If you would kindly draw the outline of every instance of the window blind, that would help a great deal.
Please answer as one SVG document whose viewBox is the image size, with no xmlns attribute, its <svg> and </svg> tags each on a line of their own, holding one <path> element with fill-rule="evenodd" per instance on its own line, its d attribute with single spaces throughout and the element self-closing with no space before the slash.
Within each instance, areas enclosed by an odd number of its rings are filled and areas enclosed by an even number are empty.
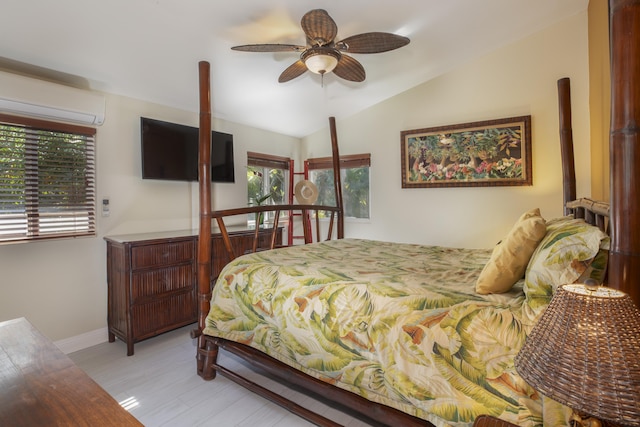
<svg viewBox="0 0 640 427">
<path fill-rule="evenodd" d="M 288 157 L 284 157 L 266 154 L 251 152 L 247 152 L 247 158 L 248 166 L 266 167 L 272 169 L 276 169 L 289 170 L 290 159 Z"/>
<path fill-rule="evenodd" d="M 339 166 L 340 164 L 340 169 L 346 169 L 364 167 L 370 167 L 370 153 L 366 153 L 362 154 L 346 155 L 340 157 Z M 311 158 L 307 160 L 309 170 L 324 169 L 333 169 L 333 161 L 332 157 L 322 157 L 320 158 Z"/>
<path fill-rule="evenodd" d="M 0 114 L 0 243 L 67 237 L 94 236 L 96 232 L 95 215 L 96 208 L 95 185 L 95 129 L 79 126 L 13 117 Z"/>
</svg>

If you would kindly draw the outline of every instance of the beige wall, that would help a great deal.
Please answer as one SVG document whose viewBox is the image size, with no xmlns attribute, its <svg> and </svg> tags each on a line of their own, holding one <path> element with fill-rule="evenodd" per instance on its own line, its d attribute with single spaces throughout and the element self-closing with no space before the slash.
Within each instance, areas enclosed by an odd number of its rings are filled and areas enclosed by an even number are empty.
<svg viewBox="0 0 640 427">
<path fill-rule="evenodd" d="M 546 218 L 562 215 L 562 177 L 559 142 L 557 80 L 568 76 L 571 80 L 578 195 L 589 195 L 590 181 L 587 16 L 584 12 L 527 38 L 491 53 L 347 119 L 337 120 L 337 130 L 342 155 L 371 151 L 371 221 L 346 223 L 345 231 L 348 236 L 407 242 L 469 247 L 491 247 L 508 231 L 513 222 L 524 210 L 539 207 Z M 400 131 L 515 116 L 532 115 L 533 186 L 524 187 L 401 189 Z M 303 139 L 303 151 L 312 156 L 327 155 L 328 133 L 323 131 Z"/>
<path fill-rule="evenodd" d="M 38 242 L 0 246 L 0 321 L 25 316 L 50 339 L 59 340 L 106 327 L 107 292 L 106 281 L 106 245 L 103 239 L 105 235 L 194 228 L 198 228 L 198 183 L 141 180 L 141 170 L 139 117 L 145 116 L 194 126 L 198 126 L 198 114 L 174 109 L 119 96 L 107 95 L 106 123 L 97 130 L 97 186 L 98 198 L 110 197 L 110 217 L 98 217 L 98 237 L 71 240 Z M 286 156 L 297 156 L 299 139 L 272 133 L 220 120 L 213 120 L 213 129 L 234 134 L 235 184 L 213 184 L 213 208 L 219 209 L 246 205 L 246 151 L 261 151 Z"/>
<path fill-rule="evenodd" d="M 609 31 L 608 0 L 590 0 L 588 9 L 589 21 L 589 68 L 590 72 L 589 89 L 590 97 L 589 101 L 590 111 L 592 170 L 592 197 L 598 200 L 609 201 L 610 194 L 609 157 L 610 116 L 611 100 L 610 68 L 609 53 Z"/>
</svg>

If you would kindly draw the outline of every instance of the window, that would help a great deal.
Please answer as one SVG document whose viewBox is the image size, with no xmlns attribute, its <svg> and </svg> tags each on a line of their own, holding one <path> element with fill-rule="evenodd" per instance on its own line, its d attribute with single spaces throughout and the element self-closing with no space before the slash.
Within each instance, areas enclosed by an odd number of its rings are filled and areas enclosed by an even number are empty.
<svg viewBox="0 0 640 427">
<path fill-rule="evenodd" d="M 287 190 L 287 181 L 290 162 L 289 158 L 250 152 L 247 152 L 247 164 L 248 200 L 249 205 L 274 204 L 284 204 L 288 203 Z"/>
<path fill-rule="evenodd" d="M 95 236 L 95 129 L 84 127 L 9 116 L 0 114 L 0 243 L 66 237 Z"/>
<path fill-rule="evenodd" d="M 365 219 L 370 218 L 370 191 L 369 171 L 370 167 L 370 154 L 357 154 L 357 155 L 340 156 L 340 175 L 342 187 L 343 202 L 345 217 Z M 318 188 L 318 199 L 316 203 L 321 205 L 336 206 L 332 162 L 332 157 L 308 159 L 309 178 Z"/>
</svg>

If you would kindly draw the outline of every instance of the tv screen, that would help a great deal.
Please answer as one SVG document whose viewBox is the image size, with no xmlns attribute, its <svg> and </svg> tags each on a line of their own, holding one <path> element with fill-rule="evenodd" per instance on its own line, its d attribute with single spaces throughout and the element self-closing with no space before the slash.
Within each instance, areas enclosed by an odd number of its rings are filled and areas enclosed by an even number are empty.
<svg viewBox="0 0 640 427">
<path fill-rule="evenodd" d="M 142 117 L 141 118 L 142 179 L 149 179 L 193 181 L 198 181 L 198 158 L 199 132 L 198 128 Z M 233 135 L 212 130 L 211 165 L 211 182 L 234 182 Z"/>
</svg>

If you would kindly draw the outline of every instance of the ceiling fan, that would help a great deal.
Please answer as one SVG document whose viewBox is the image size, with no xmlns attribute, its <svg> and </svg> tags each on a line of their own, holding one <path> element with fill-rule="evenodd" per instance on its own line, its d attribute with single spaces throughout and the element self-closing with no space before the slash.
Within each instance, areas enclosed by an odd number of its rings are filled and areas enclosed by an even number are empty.
<svg viewBox="0 0 640 427">
<path fill-rule="evenodd" d="M 394 34 L 381 32 L 372 32 L 355 35 L 339 41 L 334 41 L 337 34 L 337 25 L 325 10 L 315 9 L 306 13 L 301 20 L 301 26 L 306 36 L 307 46 L 284 44 L 252 44 L 232 47 L 232 50 L 252 52 L 300 52 L 300 59 L 285 69 L 279 77 L 278 82 L 283 83 L 298 77 L 308 70 L 314 73 L 322 75 L 332 72 L 343 79 L 355 82 L 361 82 L 365 80 L 366 74 L 362 65 L 352 57 L 344 53 L 356 54 L 363 53 L 380 53 L 396 49 L 406 45 L 410 42 L 409 38 Z"/>
</svg>

